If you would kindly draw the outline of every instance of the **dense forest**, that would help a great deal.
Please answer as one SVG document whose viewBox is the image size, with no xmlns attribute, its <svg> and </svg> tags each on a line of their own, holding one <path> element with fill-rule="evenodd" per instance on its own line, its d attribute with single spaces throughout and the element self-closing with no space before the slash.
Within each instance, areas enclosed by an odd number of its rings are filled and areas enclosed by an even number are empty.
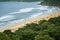
<svg viewBox="0 0 60 40">
<path fill-rule="evenodd" d="M 56 6 L 60 7 L 60 0 L 43 0 L 43 2 L 41 4 L 45 5 Z"/>
<path fill-rule="evenodd" d="M 56 18 L 52 18 L 47 21 L 48 20 L 42 20 L 38 22 L 38 25 L 37 23 L 25 24 L 27 25 L 22 28 L 20 28 L 14 32 L 11 32 L 11 30 L 5 30 L 4 32 L 0 32 L 0 40 L 60 40 L 60 17 L 54 17 Z"/>
</svg>

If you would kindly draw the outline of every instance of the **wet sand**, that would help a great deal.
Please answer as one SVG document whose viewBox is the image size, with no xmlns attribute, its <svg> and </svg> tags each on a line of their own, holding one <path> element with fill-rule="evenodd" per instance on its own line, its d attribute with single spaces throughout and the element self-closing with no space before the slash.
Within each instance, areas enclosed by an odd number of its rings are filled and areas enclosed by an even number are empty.
<svg viewBox="0 0 60 40">
<path fill-rule="evenodd" d="M 44 15 L 42 15 L 34 19 L 29 19 L 17 24 L 11 25 L 13 26 L 8 26 L 7 30 L 8 29 L 9 29 L 13 31 L 14 32 L 16 30 L 18 30 L 18 28 L 23 28 L 23 26 L 25 26 L 27 24 L 34 23 L 38 23 L 38 21 L 43 20 L 50 20 L 48 19 L 60 16 L 60 12 L 58 11 L 59 12 L 55 12 Z"/>
</svg>

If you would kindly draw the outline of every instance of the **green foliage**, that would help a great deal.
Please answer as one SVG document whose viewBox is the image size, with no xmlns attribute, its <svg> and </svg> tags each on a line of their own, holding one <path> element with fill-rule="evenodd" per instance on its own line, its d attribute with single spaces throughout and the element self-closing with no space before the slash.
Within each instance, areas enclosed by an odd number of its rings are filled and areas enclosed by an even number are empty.
<svg viewBox="0 0 60 40">
<path fill-rule="evenodd" d="M 27 29 L 28 29 L 36 31 L 40 31 L 40 26 L 39 25 L 35 23 L 30 23 L 32 24 L 26 24 L 26 26 L 23 26 Z"/>
<path fill-rule="evenodd" d="M 52 6 L 50 5 L 55 6 L 60 6 L 60 0 L 42 0 L 44 1 L 40 4 L 48 5 Z"/>
<path fill-rule="evenodd" d="M 11 39 L 9 40 L 19 40 L 18 34 L 17 36 L 15 33 L 11 32 L 11 30 L 5 30 L 3 33 Z"/>
<path fill-rule="evenodd" d="M 57 26 L 53 27 L 53 26 L 49 28 L 48 31 L 49 35 L 54 38 L 56 39 L 54 40 L 60 40 L 60 33 L 59 29 L 60 31 L 60 26 Z"/>
<path fill-rule="evenodd" d="M 10 40 L 10 38 L 6 35 L 5 34 L 0 32 L 0 40 Z"/>
<path fill-rule="evenodd" d="M 20 29 L 16 31 L 16 33 L 18 36 L 19 34 L 20 40 L 34 40 L 35 36 L 37 33 L 32 30 L 28 29 Z"/>
<path fill-rule="evenodd" d="M 55 40 L 52 38 L 48 35 L 40 36 L 42 35 L 37 35 L 35 38 L 35 40 Z"/>
<path fill-rule="evenodd" d="M 57 17 L 49 19 L 49 22 L 58 26 L 59 24 L 60 26 L 60 16 L 58 17 Z"/>
<path fill-rule="evenodd" d="M 36 37 L 35 35 L 35 40 L 54 40 L 54 38 L 50 37 L 48 32 L 45 30 L 44 31 L 40 31 Z"/>
<path fill-rule="evenodd" d="M 56 18 L 52 18 L 47 21 L 46 20 L 42 20 L 37 23 L 39 24 L 33 23 L 29 24 L 25 24 L 27 25 L 22 28 L 20 28 L 14 32 L 11 32 L 11 30 L 5 30 L 5 31 L 0 33 L 0 40 L 60 40 L 60 17 L 54 17 Z"/>
</svg>

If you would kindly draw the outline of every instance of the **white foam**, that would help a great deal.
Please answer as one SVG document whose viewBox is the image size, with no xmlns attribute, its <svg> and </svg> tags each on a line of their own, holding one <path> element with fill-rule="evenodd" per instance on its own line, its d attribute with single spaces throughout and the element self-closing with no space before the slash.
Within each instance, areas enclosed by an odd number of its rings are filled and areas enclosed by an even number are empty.
<svg viewBox="0 0 60 40">
<path fill-rule="evenodd" d="M 47 7 L 41 7 L 38 9 L 43 10 L 47 10 Z"/>
<path fill-rule="evenodd" d="M 6 21 L 10 20 L 14 18 L 15 17 L 11 15 L 8 15 L 0 17 L 0 21 Z"/>
<path fill-rule="evenodd" d="M 17 20 L 11 21 L 9 23 L 4 26 L 11 28 L 11 26 L 13 26 L 23 22 L 24 20 L 25 19 L 21 19 Z"/>
<path fill-rule="evenodd" d="M 51 12 L 49 13 L 53 12 L 51 9 L 48 11 L 48 13 Z"/>
<path fill-rule="evenodd" d="M 5 23 L 0 23 L 0 26 L 4 24 Z"/>
<path fill-rule="evenodd" d="M 25 19 L 21 19 L 13 21 L 13 23 L 18 23 L 24 20 Z"/>
<path fill-rule="evenodd" d="M 20 13 L 24 13 L 32 11 L 32 9 L 35 9 L 33 8 L 26 8 L 22 9 L 18 10 L 20 11 L 9 13 L 10 14 L 15 14 Z"/>
<path fill-rule="evenodd" d="M 34 18 L 42 14 L 43 13 L 38 13 L 34 15 L 32 15 L 28 18 Z"/>
<path fill-rule="evenodd" d="M 23 19 L 18 19 L 20 20 L 15 20 L 10 22 L 10 24 L 16 24 L 21 22 L 25 20 Z"/>
<path fill-rule="evenodd" d="M 40 5 L 40 7 L 34 9 L 46 10 L 48 10 L 48 6 L 44 6 Z"/>
<path fill-rule="evenodd" d="M 10 14 L 15 14 L 20 13 L 18 10 L 17 12 L 7 13 Z"/>
<path fill-rule="evenodd" d="M 40 1 L 41 2 L 36 2 L 36 4 L 40 4 L 42 2 Z"/>
<path fill-rule="evenodd" d="M 22 13 L 23 12 L 28 12 L 33 11 L 31 10 L 35 8 L 24 8 L 26 9 L 22 9 L 18 11 Z"/>
<path fill-rule="evenodd" d="M 36 6 L 41 7 L 43 5 L 38 5 Z"/>
</svg>

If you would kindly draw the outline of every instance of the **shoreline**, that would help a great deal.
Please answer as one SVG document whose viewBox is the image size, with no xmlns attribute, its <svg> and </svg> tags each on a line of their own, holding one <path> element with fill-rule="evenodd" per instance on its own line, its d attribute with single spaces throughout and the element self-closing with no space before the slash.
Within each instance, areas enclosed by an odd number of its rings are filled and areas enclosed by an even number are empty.
<svg viewBox="0 0 60 40">
<path fill-rule="evenodd" d="M 44 15 L 37 17 L 39 18 L 31 19 L 29 21 L 29 19 L 25 21 L 24 21 L 21 23 L 15 24 L 11 26 L 8 26 L 8 28 L 3 30 L 0 30 L 1 31 L 8 30 L 12 30 L 13 33 L 15 31 L 19 29 L 17 28 L 23 28 L 23 26 L 25 26 L 27 24 L 33 23 L 37 23 L 41 20 L 50 20 L 48 19 L 60 16 L 60 12 L 58 11 L 56 12 L 51 13 Z"/>
</svg>

